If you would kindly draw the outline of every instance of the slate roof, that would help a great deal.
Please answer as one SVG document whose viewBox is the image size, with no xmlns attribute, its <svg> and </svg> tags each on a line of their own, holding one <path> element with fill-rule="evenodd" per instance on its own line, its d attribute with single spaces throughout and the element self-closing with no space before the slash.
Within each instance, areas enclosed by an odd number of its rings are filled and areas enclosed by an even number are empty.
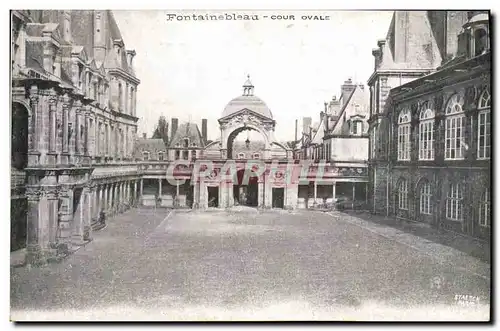
<svg viewBox="0 0 500 331">
<path fill-rule="evenodd" d="M 162 152 L 167 153 L 167 148 L 165 144 L 162 139 L 148 139 L 140 138 L 135 140 L 134 144 L 133 155 L 134 159 L 138 159 L 143 160 L 143 152 L 146 151 L 150 153 L 150 160 L 158 160 L 158 152 Z M 165 159 L 167 158 L 166 153 L 163 158 Z"/>
<path fill-rule="evenodd" d="M 201 133 L 197 124 L 189 122 L 187 122 L 179 125 L 174 135 L 169 144 L 169 148 L 177 148 L 176 146 L 179 142 L 180 146 L 179 148 L 183 148 L 183 141 L 185 138 L 189 138 L 189 148 L 191 149 L 193 143 L 197 144 L 195 148 L 200 148 L 205 146 Z"/>
</svg>

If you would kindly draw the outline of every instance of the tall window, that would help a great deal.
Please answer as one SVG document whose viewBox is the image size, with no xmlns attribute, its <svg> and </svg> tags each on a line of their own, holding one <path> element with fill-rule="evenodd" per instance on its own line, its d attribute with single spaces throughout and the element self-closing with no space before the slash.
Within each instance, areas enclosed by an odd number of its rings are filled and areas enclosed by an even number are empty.
<svg viewBox="0 0 500 331">
<path fill-rule="evenodd" d="M 175 160 L 179 160 L 180 158 L 180 152 L 181 151 L 177 150 L 175 152 Z"/>
<path fill-rule="evenodd" d="M 446 201 L 446 218 L 451 220 L 458 221 L 462 221 L 463 217 L 463 192 L 462 185 L 458 183 L 453 183 L 449 185 L 449 188 Z"/>
<path fill-rule="evenodd" d="M 188 138 L 184 138 L 184 145 L 182 145 L 186 148 L 190 147 L 189 146 L 189 139 Z"/>
<path fill-rule="evenodd" d="M 486 159 L 490 158 L 491 146 L 491 123 L 490 112 L 491 98 L 489 90 L 485 90 L 482 94 L 480 98 L 478 107 L 479 111 L 478 118 L 478 158 L 482 159 Z"/>
<path fill-rule="evenodd" d="M 410 160 L 410 150 L 411 144 L 410 140 L 411 118 L 411 114 L 409 110 L 405 109 L 400 112 L 398 120 L 398 160 Z"/>
<path fill-rule="evenodd" d="M 420 116 L 419 133 L 419 160 L 434 160 L 434 150 L 433 146 L 434 140 L 433 134 L 434 128 L 434 121 L 435 113 L 432 109 L 421 110 Z"/>
<path fill-rule="evenodd" d="M 479 207 L 479 225 L 485 227 L 490 227 L 490 217 L 491 213 L 490 204 L 490 190 L 491 189 L 487 188 L 486 189 L 482 195 Z"/>
<path fill-rule="evenodd" d="M 398 189 L 399 189 L 398 195 L 399 205 L 399 209 L 408 210 L 408 181 L 405 179 L 401 179 L 399 185 Z"/>
<path fill-rule="evenodd" d="M 189 152 L 188 150 L 184 150 L 183 153 L 183 158 L 184 160 L 188 160 L 189 158 Z"/>
<path fill-rule="evenodd" d="M 163 161 L 164 159 L 164 153 L 162 152 L 158 152 L 158 159 L 159 161 Z"/>
<path fill-rule="evenodd" d="M 145 161 L 149 160 L 150 153 L 148 151 L 144 151 L 143 154 L 143 160 Z"/>
<path fill-rule="evenodd" d="M 465 150 L 466 146 L 464 133 L 465 123 L 465 116 L 462 107 L 463 103 L 463 99 L 458 93 L 452 96 L 447 105 L 445 113 L 446 117 L 445 128 L 445 159 L 449 160 L 460 159 L 464 159 Z"/>
<path fill-rule="evenodd" d="M 432 205 L 431 201 L 432 197 L 431 191 L 431 187 L 430 183 L 426 181 L 421 185 L 420 190 L 420 213 L 423 214 L 431 215 L 432 213 Z"/>
<path fill-rule="evenodd" d="M 352 134 L 355 135 L 361 135 L 363 130 L 362 125 L 363 124 L 362 121 L 358 120 L 356 120 L 352 122 L 351 131 Z"/>
<path fill-rule="evenodd" d="M 370 141 L 371 145 L 371 156 L 372 158 L 376 158 L 377 142 L 377 135 L 378 127 L 376 126 L 375 125 L 372 129 L 371 133 L 371 137 Z"/>
<path fill-rule="evenodd" d="M 475 56 L 478 56 L 483 54 L 489 48 L 488 45 L 488 36 L 486 30 L 482 29 L 477 29 L 474 33 L 474 52 Z"/>
<path fill-rule="evenodd" d="M 191 153 L 191 158 L 192 160 L 196 160 L 197 156 L 197 152 L 196 150 L 192 150 Z"/>
<path fill-rule="evenodd" d="M 123 108 L 123 88 L 121 82 L 118 85 L 118 106 L 120 113 Z"/>
</svg>

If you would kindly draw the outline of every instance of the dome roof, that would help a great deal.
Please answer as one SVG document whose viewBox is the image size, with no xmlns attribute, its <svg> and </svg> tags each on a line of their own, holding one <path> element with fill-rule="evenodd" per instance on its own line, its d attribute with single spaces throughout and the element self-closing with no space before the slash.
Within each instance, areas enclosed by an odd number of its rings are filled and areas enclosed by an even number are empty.
<svg viewBox="0 0 500 331">
<path fill-rule="evenodd" d="M 222 118 L 238 112 L 244 109 L 248 109 L 254 112 L 267 118 L 272 119 L 273 117 L 271 112 L 267 105 L 261 99 L 256 96 L 252 95 L 242 95 L 231 100 L 227 105 L 222 114 Z"/>
<path fill-rule="evenodd" d="M 266 103 L 253 94 L 254 87 L 250 80 L 250 76 L 248 74 L 247 79 L 243 85 L 243 95 L 235 98 L 230 101 L 225 108 L 222 114 L 222 118 L 231 115 L 240 111 L 244 109 L 248 109 L 258 114 L 267 118 L 272 119 L 272 114 Z"/>
</svg>

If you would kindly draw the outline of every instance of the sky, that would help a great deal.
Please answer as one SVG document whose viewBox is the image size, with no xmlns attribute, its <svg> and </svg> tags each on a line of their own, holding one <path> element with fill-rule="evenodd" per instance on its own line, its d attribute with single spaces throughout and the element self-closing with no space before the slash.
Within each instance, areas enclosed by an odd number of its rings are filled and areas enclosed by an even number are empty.
<svg viewBox="0 0 500 331">
<path fill-rule="evenodd" d="M 302 117 L 309 116 L 317 122 L 324 103 L 340 93 L 340 85 L 350 77 L 356 82 L 365 84 L 373 71 L 374 61 L 371 51 L 377 47 L 377 41 L 386 37 L 393 11 L 238 11 L 155 11 L 149 10 L 133 11 L 115 10 L 114 14 L 127 49 L 135 49 L 134 67 L 137 77 L 141 80 L 137 97 L 137 113 L 140 118 L 138 132 L 146 132 L 150 138 L 160 115 L 165 116 L 169 122 L 175 116 L 180 122 L 189 121 L 197 123 L 201 130 L 201 118 L 208 118 L 208 139 L 217 139 L 220 135 L 218 121 L 225 107 L 230 100 L 242 94 L 242 86 L 249 74 L 254 87 L 254 94 L 262 99 L 271 110 L 276 121 L 275 138 L 279 141 L 294 140 L 295 119 L 299 119 L 299 130 Z M 168 20 L 168 14 L 193 15 L 229 13 L 259 15 L 259 21 L 242 21 L 230 20 L 202 21 Z M 271 20 L 270 15 L 294 16 L 294 20 Z M 325 20 L 303 20 L 302 15 L 322 16 Z"/>
</svg>

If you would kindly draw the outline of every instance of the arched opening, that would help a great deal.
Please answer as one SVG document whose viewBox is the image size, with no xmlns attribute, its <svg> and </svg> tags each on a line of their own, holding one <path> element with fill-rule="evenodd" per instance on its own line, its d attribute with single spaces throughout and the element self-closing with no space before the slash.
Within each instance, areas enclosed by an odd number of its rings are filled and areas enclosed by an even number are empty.
<svg viewBox="0 0 500 331">
<path fill-rule="evenodd" d="M 29 113 L 26 107 L 20 103 L 14 102 L 12 105 L 11 130 L 11 174 L 12 182 L 11 184 L 15 191 L 21 193 L 24 186 L 26 177 L 24 171 L 28 164 L 28 147 Z M 11 197 L 11 251 L 26 247 L 27 220 L 26 216 L 27 210 L 27 200 L 24 195 L 15 193 Z"/>
<path fill-rule="evenodd" d="M 260 158 L 260 156 L 264 154 L 264 150 L 266 146 L 265 138 L 262 133 L 258 131 L 252 127 L 245 126 L 235 130 L 229 134 L 227 145 L 227 158 L 229 159 L 240 158 L 240 155 L 244 155 L 245 158 L 251 159 L 254 155 L 258 154 Z"/>
<path fill-rule="evenodd" d="M 11 159 L 12 165 L 15 169 L 22 170 L 27 167 L 28 161 L 28 129 L 29 115 L 28 111 L 22 104 L 14 102 L 12 105 L 12 116 L 11 139 Z"/>
<path fill-rule="evenodd" d="M 258 175 L 252 170 L 242 169 L 237 171 L 233 186 L 233 193 L 235 205 L 241 205 L 253 207 L 258 207 Z"/>
</svg>

